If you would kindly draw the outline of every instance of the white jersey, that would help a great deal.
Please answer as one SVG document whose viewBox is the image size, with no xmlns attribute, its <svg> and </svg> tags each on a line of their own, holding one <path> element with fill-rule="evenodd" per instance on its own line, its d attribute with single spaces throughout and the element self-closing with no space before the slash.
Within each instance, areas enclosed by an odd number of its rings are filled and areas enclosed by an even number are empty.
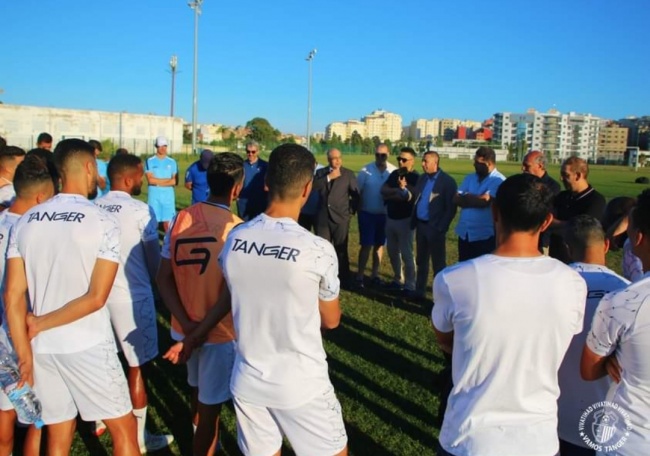
<svg viewBox="0 0 650 456">
<path fill-rule="evenodd" d="M 7 185 L 0 187 L 0 205 L 7 207 L 11 205 L 15 199 L 16 195 L 13 183 L 8 183 Z"/>
<path fill-rule="evenodd" d="M 5 259 L 9 242 L 10 232 L 13 227 L 19 219 L 20 215 L 11 212 L 7 209 L 0 213 L 0 254 L 2 257 L 2 261 L 0 261 L 0 300 L 2 303 L 0 313 L 2 320 L 2 325 L 8 333 L 8 325 L 7 327 L 4 299 L 6 264 Z"/>
<path fill-rule="evenodd" d="M 596 310 L 586 344 L 591 351 L 600 356 L 608 356 L 614 352 L 622 370 L 620 383 L 612 383 L 607 395 L 607 400 L 615 403 L 630 415 L 631 429 L 625 443 L 618 450 L 617 455 L 628 456 L 646 455 L 650 453 L 650 286 L 650 273 L 646 273 L 642 279 L 633 283 L 624 289 L 607 295 L 600 302 Z M 625 430 L 617 426 L 617 434 L 611 441 L 618 441 Z"/>
<path fill-rule="evenodd" d="M 630 282 L 604 266 L 582 263 L 574 263 L 569 266 L 581 275 L 586 282 L 588 291 L 582 332 L 574 337 L 564 358 L 558 374 L 561 393 L 558 403 L 558 412 L 559 419 L 558 434 L 561 439 L 578 446 L 587 447 L 579 434 L 579 424 L 581 416 L 589 406 L 604 400 L 610 385 L 609 377 L 604 377 L 595 381 L 583 381 L 580 372 L 580 366 L 582 353 L 589 328 L 598 304 L 603 296 L 610 292 L 625 288 Z"/>
<path fill-rule="evenodd" d="M 7 258 L 22 258 L 25 266 L 30 301 L 35 315 L 40 316 L 59 309 L 71 301 L 87 293 L 96 260 L 100 259 L 120 263 L 120 230 L 116 219 L 80 195 L 62 193 L 26 212 L 19 220 L 12 231 Z M 35 353 L 65 354 L 83 351 L 113 338 L 108 309 L 104 307 L 74 322 L 42 332 L 32 340 L 32 348 Z"/>
<path fill-rule="evenodd" d="M 573 336 L 581 331 L 587 290 L 584 280 L 574 271 L 559 261 L 545 256 L 526 258 L 503 257 L 489 254 L 445 269 L 434 278 L 432 321 L 437 330 L 444 333 L 454 332 L 452 369 L 453 385 L 440 434 L 440 443 L 445 450 L 458 456 L 482 455 L 550 456 L 558 452 L 557 425 L 557 399 L 560 393 L 556 373 Z"/>
<path fill-rule="evenodd" d="M 218 259 L 232 296 L 232 311 L 237 341 L 237 354 L 231 380 L 231 390 L 236 397 L 261 406 L 282 409 L 294 408 L 308 402 L 331 385 L 320 329 L 319 299 L 329 301 L 336 299 L 339 293 L 338 265 L 335 250 L 329 242 L 307 231 L 290 218 L 277 219 L 261 214 L 252 220 L 235 228 L 230 233 Z"/>
<path fill-rule="evenodd" d="M 120 239 L 121 263 L 111 292 L 108 299 L 111 302 L 130 302 L 139 301 L 153 296 L 147 262 L 146 253 L 142 243 L 158 241 L 157 221 L 152 209 L 148 204 L 133 198 L 127 192 L 111 190 L 111 191 L 93 202 L 97 205 L 114 216 L 120 225 L 121 234 Z"/>
</svg>

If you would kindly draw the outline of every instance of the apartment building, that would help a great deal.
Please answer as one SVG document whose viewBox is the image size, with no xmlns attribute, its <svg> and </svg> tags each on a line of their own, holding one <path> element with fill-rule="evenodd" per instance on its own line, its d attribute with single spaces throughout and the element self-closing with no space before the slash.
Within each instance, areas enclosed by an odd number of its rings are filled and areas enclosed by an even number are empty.
<svg viewBox="0 0 650 456">
<path fill-rule="evenodd" d="M 627 148 L 628 136 L 628 128 L 619 125 L 613 122 L 603 122 L 600 126 L 598 138 L 598 145 L 597 160 L 610 161 L 623 161 L 625 152 Z"/>
<path fill-rule="evenodd" d="M 326 127 L 326 132 L 325 137 L 327 141 L 335 134 L 345 140 L 351 137 L 355 131 L 363 137 L 367 137 L 371 138 L 376 136 L 383 140 L 398 141 L 402 135 L 402 117 L 397 114 L 381 110 L 377 110 L 359 120 L 349 120 L 346 122 L 333 122 Z"/>
</svg>

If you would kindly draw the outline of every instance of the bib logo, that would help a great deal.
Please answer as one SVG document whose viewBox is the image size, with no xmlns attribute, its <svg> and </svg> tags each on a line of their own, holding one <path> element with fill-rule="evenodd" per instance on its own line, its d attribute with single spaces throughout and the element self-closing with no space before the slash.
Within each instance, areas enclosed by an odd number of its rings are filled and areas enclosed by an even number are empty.
<svg viewBox="0 0 650 456">
<path fill-rule="evenodd" d="M 624 445 L 628 438 L 631 427 L 630 417 L 627 411 L 622 408 L 616 403 L 608 401 L 602 401 L 589 406 L 583 413 L 580 418 L 579 425 L 579 435 L 583 442 L 590 448 L 599 452 L 610 452 L 618 450 Z"/>
<path fill-rule="evenodd" d="M 199 275 L 204 274 L 209 264 L 211 257 L 211 251 L 204 245 L 219 242 L 215 237 L 201 237 L 199 238 L 194 238 L 178 239 L 175 246 L 174 253 L 174 260 L 178 266 L 200 265 Z M 178 252 L 180 248 L 182 252 Z"/>
</svg>

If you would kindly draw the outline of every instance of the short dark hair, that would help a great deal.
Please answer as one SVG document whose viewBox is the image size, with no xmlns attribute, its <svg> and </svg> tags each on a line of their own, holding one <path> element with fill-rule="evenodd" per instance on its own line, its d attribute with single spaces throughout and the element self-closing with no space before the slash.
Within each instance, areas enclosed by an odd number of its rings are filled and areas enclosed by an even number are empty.
<svg viewBox="0 0 650 456">
<path fill-rule="evenodd" d="M 26 156 L 25 160 L 19 164 L 16 170 L 13 183 L 16 194 L 19 197 L 23 196 L 28 189 L 36 185 L 39 185 L 48 181 L 53 181 L 52 175 L 49 170 L 46 162 L 35 154 L 31 154 Z"/>
<path fill-rule="evenodd" d="M 0 150 L 5 147 L 6 147 L 7 143 L 5 139 L 6 138 L 0 137 Z"/>
<path fill-rule="evenodd" d="M 486 161 L 492 163 L 496 163 L 496 154 L 494 150 L 490 147 L 486 146 L 481 146 L 475 151 L 475 156 L 478 157 L 482 158 Z"/>
<path fill-rule="evenodd" d="M 43 132 L 38 135 L 37 140 L 37 145 L 43 143 L 51 143 L 53 142 L 53 138 L 49 133 Z"/>
<path fill-rule="evenodd" d="M 99 141 L 92 139 L 87 142 L 93 147 L 93 148 L 100 151 L 101 153 L 103 150 L 102 145 Z"/>
<path fill-rule="evenodd" d="M 597 243 L 602 244 L 605 240 L 605 233 L 599 220 L 592 216 L 585 214 L 581 214 L 570 219 L 565 229 L 564 238 L 568 246 L 571 253 L 571 257 L 573 261 L 583 261 L 587 248 Z"/>
<path fill-rule="evenodd" d="M 118 176 L 122 175 L 129 170 L 137 170 L 138 166 L 143 162 L 137 155 L 121 154 L 120 155 L 116 155 L 109 161 L 107 169 L 107 174 L 109 181 L 117 181 Z"/>
<path fill-rule="evenodd" d="M 227 196 L 235 185 L 243 180 L 244 176 L 244 161 L 242 157 L 232 152 L 225 152 L 223 153 L 215 154 L 208 165 L 207 174 L 207 180 L 211 195 L 218 197 L 222 197 Z"/>
<path fill-rule="evenodd" d="M 414 157 L 416 156 L 416 153 L 414 149 L 410 147 L 406 146 L 401 148 L 400 149 L 400 153 L 407 153 Z"/>
<path fill-rule="evenodd" d="M 294 199 L 299 197 L 300 191 L 306 184 L 312 180 L 315 164 L 315 159 L 312 153 L 304 147 L 296 144 L 282 144 L 274 149 L 271 153 L 266 176 L 266 182 L 269 189 L 269 195 L 271 199 L 278 198 L 282 200 L 287 199 Z"/>
<path fill-rule="evenodd" d="M 499 187 L 497 191 L 495 202 L 504 229 L 510 232 L 533 232 L 539 229 L 552 209 L 553 201 L 553 196 L 551 192 L 541 179 L 535 176 L 527 174 L 517 174 L 506 179 Z"/>
<path fill-rule="evenodd" d="M 0 148 L 0 164 L 3 164 L 14 161 L 16 157 L 22 157 L 26 155 L 26 152 L 22 148 L 15 146 L 5 146 L 4 148 Z"/>
<path fill-rule="evenodd" d="M 63 174 L 62 170 L 67 167 L 70 162 L 83 156 L 84 155 L 93 159 L 95 158 L 94 149 L 89 143 L 80 139 L 72 138 L 60 141 L 57 145 L 53 153 L 54 157 L 54 162 L 60 174 Z"/>
<path fill-rule="evenodd" d="M 650 189 L 646 189 L 638 196 L 636 205 L 630 215 L 630 221 L 633 227 L 638 230 L 646 236 L 650 236 Z"/>
<path fill-rule="evenodd" d="M 27 152 L 25 160 L 26 159 L 31 156 L 35 156 L 39 158 L 47 167 L 54 184 L 56 190 L 57 188 L 60 175 L 56 166 L 54 162 L 53 154 L 45 149 L 40 148 L 36 148 Z"/>
<path fill-rule="evenodd" d="M 629 214 L 630 210 L 636 205 L 636 199 L 632 197 L 620 196 L 612 199 L 607 203 L 602 220 L 603 229 L 608 230 L 623 217 Z"/>
<path fill-rule="evenodd" d="M 124 155 L 129 154 L 128 150 L 125 148 L 119 148 L 115 151 L 115 155 Z"/>
</svg>

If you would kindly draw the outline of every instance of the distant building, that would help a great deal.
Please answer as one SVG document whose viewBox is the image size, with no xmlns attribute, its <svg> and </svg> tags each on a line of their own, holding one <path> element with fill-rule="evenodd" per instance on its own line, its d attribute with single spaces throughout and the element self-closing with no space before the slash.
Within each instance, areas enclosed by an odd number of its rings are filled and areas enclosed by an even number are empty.
<svg viewBox="0 0 650 456">
<path fill-rule="evenodd" d="M 503 112 L 494 114 L 494 135 L 493 140 L 501 144 L 502 148 L 514 147 L 520 155 L 528 150 L 540 150 L 547 154 L 552 160 L 559 161 L 574 155 L 592 161 L 596 161 L 598 146 L 598 135 L 601 119 L 590 114 L 578 114 L 574 112 L 563 114 L 553 109 L 544 114 L 531 108 L 527 113 L 517 113 Z"/>
<path fill-rule="evenodd" d="M 402 118 L 400 115 L 381 110 L 377 110 L 359 120 L 349 120 L 346 122 L 333 122 L 326 127 L 325 140 L 330 140 L 335 134 L 343 140 L 350 138 L 355 131 L 362 137 L 366 138 L 379 137 L 382 141 L 386 140 L 395 141 L 401 139 L 402 133 Z"/>
<path fill-rule="evenodd" d="M 647 150 L 650 149 L 650 116 L 636 117 L 632 116 L 627 118 L 618 120 L 617 123 L 623 127 L 628 128 L 628 134 L 627 145 L 630 147 L 638 147 L 643 150 Z"/>
<path fill-rule="evenodd" d="M 0 136 L 6 138 L 8 143 L 27 149 L 36 148 L 36 138 L 42 132 L 47 132 L 52 135 L 55 144 L 61 140 L 69 138 L 77 138 L 85 140 L 94 139 L 101 141 L 109 140 L 117 147 L 123 147 L 136 154 L 149 154 L 154 152 L 154 141 L 157 136 L 166 136 L 169 142 L 169 153 L 182 152 L 183 136 L 183 119 L 176 117 L 162 116 L 147 114 L 135 114 L 123 112 L 111 112 L 0 104 Z"/>
<path fill-rule="evenodd" d="M 220 124 L 201 124 L 197 126 L 197 132 L 198 138 L 200 143 L 208 144 L 214 141 L 223 141 L 223 131 L 224 127 Z M 187 130 L 191 131 L 191 124 L 189 124 Z"/>
<path fill-rule="evenodd" d="M 623 127 L 613 122 L 608 122 L 599 128 L 597 160 L 623 162 L 625 153 L 627 149 L 628 139 L 628 128 Z"/>
</svg>

